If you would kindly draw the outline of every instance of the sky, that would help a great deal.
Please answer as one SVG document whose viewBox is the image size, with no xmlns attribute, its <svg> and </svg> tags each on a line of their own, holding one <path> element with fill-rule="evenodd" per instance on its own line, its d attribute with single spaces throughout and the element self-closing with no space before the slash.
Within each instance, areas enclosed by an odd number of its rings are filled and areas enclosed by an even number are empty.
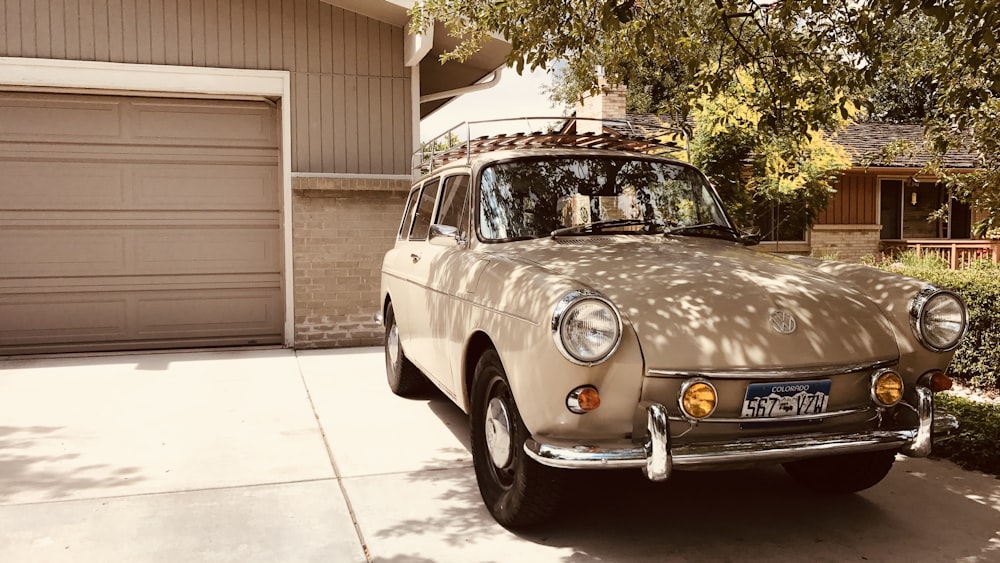
<svg viewBox="0 0 1000 563">
<path fill-rule="evenodd" d="M 561 116 L 561 109 L 553 108 L 547 95 L 542 92 L 542 86 L 551 84 L 551 75 L 540 69 L 533 72 L 525 70 L 523 75 L 518 75 L 514 69 L 505 68 L 499 83 L 492 88 L 463 95 L 421 121 L 421 140 L 426 141 L 445 132 L 455 125 L 468 121 L 521 117 Z M 486 133 L 477 129 L 473 131 L 473 136 Z"/>
</svg>

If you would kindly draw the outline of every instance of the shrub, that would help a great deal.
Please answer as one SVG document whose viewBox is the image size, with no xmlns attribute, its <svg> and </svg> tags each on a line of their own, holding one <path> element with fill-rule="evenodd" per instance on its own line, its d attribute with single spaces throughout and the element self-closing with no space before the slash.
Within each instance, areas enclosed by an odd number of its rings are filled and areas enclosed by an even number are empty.
<svg viewBox="0 0 1000 563">
<path fill-rule="evenodd" d="M 959 270 L 950 270 L 940 258 L 932 256 L 917 257 L 912 253 L 903 253 L 892 260 L 874 264 L 878 267 L 928 281 L 936 285 L 953 290 L 965 300 L 969 315 L 969 329 L 955 355 L 949 368 L 949 373 L 974 388 L 1000 390 L 1000 266 L 986 261 L 974 262 L 971 267 Z"/>
<path fill-rule="evenodd" d="M 964 468 L 978 470 L 1000 476 L 1000 404 L 972 401 L 945 393 L 935 395 L 935 406 L 946 410 L 957 417 L 960 423 L 959 433 L 956 437 L 934 444 L 934 455 L 948 458 Z"/>
</svg>

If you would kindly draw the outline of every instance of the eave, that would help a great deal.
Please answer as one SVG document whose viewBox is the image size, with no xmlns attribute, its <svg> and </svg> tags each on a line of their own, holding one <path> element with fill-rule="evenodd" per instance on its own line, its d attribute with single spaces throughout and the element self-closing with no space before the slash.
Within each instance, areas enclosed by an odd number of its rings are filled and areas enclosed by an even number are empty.
<svg viewBox="0 0 1000 563">
<path fill-rule="evenodd" d="M 463 61 L 440 62 L 441 55 L 457 46 L 460 41 L 447 34 L 442 24 L 436 24 L 433 33 L 433 45 L 419 64 L 419 95 L 423 97 L 459 89 L 472 85 L 491 75 L 496 69 L 504 66 L 510 47 L 508 43 L 495 38 L 488 39 L 479 51 Z M 321 0 L 327 3 L 402 28 L 409 34 L 409 9 L 415 4 L 414 0 Z M 420 117 L 424 118 L 453 100 L 458 96 L 420 103 Z"/>
</svg>

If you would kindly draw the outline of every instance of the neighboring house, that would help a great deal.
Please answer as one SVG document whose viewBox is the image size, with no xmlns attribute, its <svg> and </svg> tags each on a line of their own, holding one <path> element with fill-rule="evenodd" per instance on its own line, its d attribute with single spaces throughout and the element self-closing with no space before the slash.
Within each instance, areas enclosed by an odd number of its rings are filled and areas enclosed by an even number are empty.
<svg viewBox="0 0 1000 563">
<path fill-rule="evenodd" d="M 758 217 L 758 225 L 767 236 L 758 248 L 762 250 L 833 257 L 842 260 L 855 261 L 884 252 L 910 248 L 937 253 L 954 264 L 978 257 L 1000 257 L 1000 243 L 971 239 L 971 225 L 981 217 L 967 205 L 949 197 L 943 184 L 936 178 L 922 174 L 921 170 L 932 157 L 923 146 L 923 128 L 918 125 L 902 125 L 875 123 L 857 123 L 839 132 L 832 139 L 848 150 L 853 166 L 842 174 L 835 186 L 836 192 L 811 229 L 794 233 L 783 232 L 779 238 L 774 227 L 781 218 L 781 209 Z M 660 119 L 651 114 L 626 114 L 624 89 L 604 89 L 597 95 L 588 97 L 575 109 L 578 117 L 609 119 L 631 118 L 641 123 L 661 123 Z M 946 155 L 942 165 L 951 170 L 973 170 L 976 165 L 975 155 L 967 152 L 953 152 Z M 906 141 L 907 148 L 889 162 L 873 162 L 884 147 L 895 141 Z M 944 220 L 928 221 L 929 214 L 946 205 L 949 212 Z"/>
<path fill-rule="evenodd" d="M 382 254 L 391 246 L 411 177 L 411 154 L 419 139 L 419 119 L 500 67 L 509 46 L 494 40 L 468 62 L 440 65 L 436 55 L 454 44 L 440 31 L 412 37 L 407 30 L 409 0 L 0 0 L 0 355 L 9 354 L 256 344 L 317 347 L 379 343 L 382 330 L 374 324 Z"/>
<path fill-rule="evenodd" d="M 848 260 L 857 260 L 866 255 L 876 255 L 889 249 L 921 246 L 931 248 L 967 247 L 971 249 L 984 248 L 987 243 L 972 241 L 971 226 L 979 218 L 969 206 L 949 197 L 946 187 L 934 177 L 921 174 L 921 170 L 932 158 L 924 148 L 922 126 L 873 123 L 852 124 L 832 138 L 843 146 L 852 158 L 853 167 L 843 173 L 835 187 L 837 191 L 810 231 L 806 249 L 817 255 L 829 255 Z M 951 171 L 974 170 L 976 166 L 976 155 L 965 152 L 949 152 L 944 159 L 942 165 Z M 887 144 L 903 140 L 909 148 L 888 162 L 871 162 Z M 947 208 L 947 216 L 943 220 L 929 221 L 928 216 L 942 207 Z"/>
</svg>

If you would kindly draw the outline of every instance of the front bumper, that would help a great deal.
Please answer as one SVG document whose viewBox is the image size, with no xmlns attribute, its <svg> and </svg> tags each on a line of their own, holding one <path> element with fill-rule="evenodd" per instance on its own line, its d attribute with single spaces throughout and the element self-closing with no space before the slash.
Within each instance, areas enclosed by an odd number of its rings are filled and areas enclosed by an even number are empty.
<svg viewBox="0 0 1000 563">
<path fill-rule="evenodd" d="M 529 437 L 524 446 L 529 456 L 544 465 L 561 468 L 590 469 L 644 467 L 649 480 L 660 481 L 668 479 L 674 467 L 692 469 L 756 463 L 780 463 L 814 457 L 890 449 L 896 449 L 910 457 L 925 457 L 930 453 L 933 439 L 946 437 L 956 431 L 959 423 L 953 416 L 944 413 L 934 416 L 932 391 L 918 386 L 916 412 L 919 423 L 915 429 L 893 430 L 874 430 L 852 433 L 826 434 L 818 433 L 779 437 L 752 438 L 733 441 L 672 446 L 667 411 L 662 404 L 654 403 L 647 407 L 647 423 L 648 437 L 644 444 L 630 447 L 608 447 L 571 444 L 541 443 Z"/>
</svg>

